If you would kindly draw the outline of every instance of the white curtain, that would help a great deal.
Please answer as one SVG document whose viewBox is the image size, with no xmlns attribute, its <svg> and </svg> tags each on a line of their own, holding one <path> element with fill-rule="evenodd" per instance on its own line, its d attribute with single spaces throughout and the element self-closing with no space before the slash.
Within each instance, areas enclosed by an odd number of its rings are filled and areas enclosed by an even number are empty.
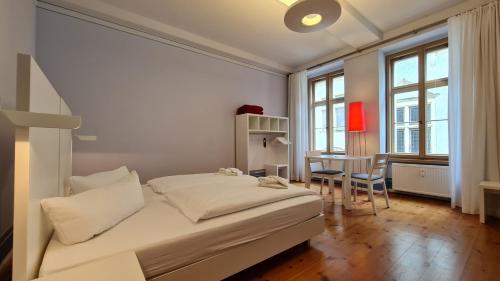
<svg viewBox="0 0 500 281">
<path fill-rule="evenodd" d="M 290 133 L 291 146 L 290 159 L 290 167 L 291 179 L 297 181 L 304 181 L 305 177 L 304 163 L 306 151 L 308 150 L 308 138 L 309 134 L 308 129 L 308 96 L 307 75 L 307 71 L 303 71 L 289 75 L 288 92 L 288 103 L 289 111 Z"/>
<path fill-rule="evenodd" d="M 452 207 L 461 206 L 464 213 L 477 214 L 479 207 L 479 182 L 485 180 L 500 181 L 500 173 L 499 154 L 500 148 L 499 137 L 500 115 L 500 44 L 499 5 L 496 1 L 479 8 L 449 19 L 449 46 L 450 64 L 449 87 L 449 124 L 451 185 L 452 191 Z"/>
</svg>

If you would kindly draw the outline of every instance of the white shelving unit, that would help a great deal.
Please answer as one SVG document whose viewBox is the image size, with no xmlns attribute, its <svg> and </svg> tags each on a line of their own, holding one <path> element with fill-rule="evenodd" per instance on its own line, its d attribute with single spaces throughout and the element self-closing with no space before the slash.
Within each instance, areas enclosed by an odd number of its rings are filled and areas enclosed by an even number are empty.
<svg viewBox="0 0 500 281">
<path fill-rule="evenodd" d="M 266 171 L 266 175 L 276 175 L 283 178 L 289 179 L 289 174 L 288 168 L 289 170 L 288 164 L 265 164 L 264 166 Z"/>
<path fill-rule="evenodd" d="M 267 175 L 278 175 L 284 178 L 289 178 L 289 122 L 287 117 L 281 117 L 250 114 L 236 115 L 236 167 L 248 175 L 252 170 L 258 170 L 265 169 Z M 264 147 L 264 138 L 266 141 L 266 147 Z"/>
</svg>

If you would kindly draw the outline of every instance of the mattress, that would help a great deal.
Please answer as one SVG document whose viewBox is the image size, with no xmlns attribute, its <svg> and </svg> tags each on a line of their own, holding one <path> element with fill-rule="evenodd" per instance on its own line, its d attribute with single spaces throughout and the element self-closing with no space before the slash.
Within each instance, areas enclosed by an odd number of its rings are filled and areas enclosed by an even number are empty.
<svg viewBox="0 0 500 281">
<path fill-rule="evenodd" d="M 68 246 L 60 243 L 55 236 L 50 240 L 42 262 L 39 274 L 43 276 L 125 251 L 135 251 L 146 278 L 151 278 L 214 255 L 226 249 L 259 239 L 280 230 L 318 216 L 322 211 L 322 201 L 319 196 L 311 195 L 292 198 L 215 218 L 195 223 L 191 221 L 165 200 L 163 196 L 154 193 L 150 187 L 145 186 L 143 190 L 145 201 L 145 207 L 113 228 L 99 235 L 88 241 Z"/>
</svg>

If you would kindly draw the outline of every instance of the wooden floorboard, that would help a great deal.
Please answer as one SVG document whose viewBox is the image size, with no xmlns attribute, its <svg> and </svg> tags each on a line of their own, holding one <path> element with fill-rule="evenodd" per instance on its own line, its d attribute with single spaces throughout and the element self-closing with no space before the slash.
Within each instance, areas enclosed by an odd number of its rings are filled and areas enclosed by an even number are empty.
<svg viewBox="0 0 500 281">
<path fill-rule="evenodd" d="M 326 219 L 326 228 L 324 233 L 311 240 L 311 247 L 296 247 L 227 279 L 228 281 L 239 280 L 291 280 L 295 281 L 318 280 L 399 280 L 403 281 L 486 280 L 500 280 L 500 219 L 490 219 L 486 225 L 480 224 L 478 216 L 462 214 L 458 209 L 451 209 L 448 202 L 405 195 L 390 194 L 391 208 L 386 210 L 383 196 L 377 194 L 376 201 L 379 215 L 373 216 L 366 194 L 360 195 L 353 211 L 345 211 L 340 204 L 340 198 L 336 198 L 334 205 L 330 196 L 324 196 L 324 211 Z M 340 196 L 340 188 L 336 194 Z M 318 185 L 312 187 L 318 190 Z"/>
</svg>

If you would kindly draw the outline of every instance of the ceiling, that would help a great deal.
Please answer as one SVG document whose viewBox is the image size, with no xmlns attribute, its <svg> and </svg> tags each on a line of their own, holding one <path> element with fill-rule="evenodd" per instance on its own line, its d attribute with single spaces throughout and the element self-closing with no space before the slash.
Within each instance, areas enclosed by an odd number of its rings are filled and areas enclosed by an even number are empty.
<svg viewBox="0 0 500 281">
<path fill-rule="evenodd" d="M 277 0 L 197 0 L 150 0 L 146 1 L 128 0 L 42 0 L 64 6 L 69 6 L 80 11 L 92 12 L 122 20 L 172 35 L 174 39 L 179 39 L 182 43 L 211 50 L 218 50 L 235 58 L 244 58 L 246 62 L 253 62 L 260 66 L 269 66 L 275 70 L 286 72 L 319 58 L 347 48 L 357 48 L 383 38 L 384 33 L 400 26 L 463 2 L 463 0 L 339 0 L 343 9 L 341 17 L 337 23 L 323 31 L 305 34 L 292 32 L 285 27 L 283 20 L 287 6 Z"/>
</svg>

